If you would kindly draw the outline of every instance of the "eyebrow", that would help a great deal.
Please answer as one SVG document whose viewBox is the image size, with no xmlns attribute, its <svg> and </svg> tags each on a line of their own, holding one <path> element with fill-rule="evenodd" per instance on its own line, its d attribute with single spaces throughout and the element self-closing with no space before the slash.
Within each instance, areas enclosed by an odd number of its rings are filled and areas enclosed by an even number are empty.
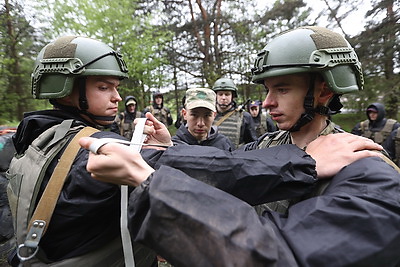
<svg viewBox="0 0 400 267">
<path fill-rule="evenodd" d="M 290 83 L 284 82 L 279 82 L 275 84 L 273 84 L 273 85 L 269 87 L 265 84 L 263 85 L 267 88 L 276 87 L 278 87 L 290 86 Z"/>
<path fill-rule="evenodd" d="M 96 82 L 102 82 L 112 85 L 118 85 L 116 86 L 120 85 L 119 81 L 115 81 L 115 82 L 111 80 L 104 78 L 100 78 L 102 77 L 98 78 L 97 77 Z"/>
</svg>

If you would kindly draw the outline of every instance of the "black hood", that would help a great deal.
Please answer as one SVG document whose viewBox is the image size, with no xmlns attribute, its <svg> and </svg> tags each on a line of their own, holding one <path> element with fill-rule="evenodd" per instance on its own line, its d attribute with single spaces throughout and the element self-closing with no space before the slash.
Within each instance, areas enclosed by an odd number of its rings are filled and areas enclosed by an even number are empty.
<svg viewBox="0 0 400 267">
<path fill-rule="evenodd" d="M 370 123 L 372 128 L 377 127 L 383 126 L 386 121 L 385 117 L 386 115 L 385 108 L 383 104 L 379 103 L 372 103 L 367 107 L 366 111 L 367 118 L 369 119 Z M 368 115 L 368 111 L 367 111 L 369 108 L 373 108 L 377 110 L 378 111 L 378 115 L 376 121 L 371 121 Z"/>
<path fill-rule="evenodd" d="M 89 125 L 95 128 L 95 126 L 85 121 L 80 117 L 62 110 L 44 110 L 42 111 L 29 112 L 24 114 L 24 118 L 19 125 L 16 133 L 13 137 L 13 142 L 17 153 L 19 154 L 24 152 L 33 141 L 35 139 L 42 133 L 53 126 L 59 124 L 63 121 L 69 119 L 74 119 L 73 126 L 80 125 Z"/>
</svg>

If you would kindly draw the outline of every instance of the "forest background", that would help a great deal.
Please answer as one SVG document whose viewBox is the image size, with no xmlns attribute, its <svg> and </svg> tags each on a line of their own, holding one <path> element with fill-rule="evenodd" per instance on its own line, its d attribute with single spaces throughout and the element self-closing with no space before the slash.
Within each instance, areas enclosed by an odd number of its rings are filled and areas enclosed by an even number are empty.
<svg viewBox="0 0 400 267">
<path fill-rule="evenodd" d="M 250 98 L 264 100 L 265 94 L 263 87 L 252 83 L 250 70 L 257 54 L 274 36 L 282 31 L 306 25 L 323 26 L 343 34 L 355 49 L 362 63 L 366 88 L 362 92 L 341 96 L 345 112 L 334 116 L 333 120 L 348 131 L 357 121 L 365 119 L 365 108 L 372 102 L 385 103 L 387 117 L 398 119 L 398 106 L 400 99 L 400 5 L 399 0 L 317 0 L 313 1 L 293 0 L 262 1 L 240 0 L 40 0 L 33 1 L 15 0 L 4 0 L 0 12 L 0 124 L 16 125 L 23 117 L 24 112 L 52 107 L 47 100 L 33 100 L 31 93 L 30 78 L 36 55 L 45 44 L 62 35 L 82 35 L 101 40 L 122 53 L 129 69 L 130 80 L 124 81 L 120 89 L 121 96 L 133 95 L 138 99 L 140 111 L 151 102 L 152 92 L 159 90 L 164 93 L 164 100 L 176 118 L 185 90 L 191 87 L 211 87 L 219 77 L 232 77 L 239 89 L 238 105 Z M 355 33 L 348 30 L 349 24 L 360 25 L 360 30 Z M 356 10 L 365 10 L 361 15 L 349 20 Z M 125 109 L 121 103 L 120 110 Z"/>
</svg>

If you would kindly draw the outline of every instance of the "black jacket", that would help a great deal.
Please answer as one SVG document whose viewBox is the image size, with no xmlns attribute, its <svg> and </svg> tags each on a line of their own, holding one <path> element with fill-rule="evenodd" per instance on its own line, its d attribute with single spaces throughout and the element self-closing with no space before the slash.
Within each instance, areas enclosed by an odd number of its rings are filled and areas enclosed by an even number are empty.
<svg viewBox="0 0 400 267">
<path fill-rule="evenodd" d="M 375 108 L 378 112 L 378 116 L 376 120 L 372 121 L 370 120 L 368 115 L 368 111 L 366 111 L 366 115 L 369 121 L 369 130 L 372 132 L 380 132 L 384 127 L 387 121 L 385 109 L 383 104 L 379 103 L 373 103 L 367 107 L 367 110 L 371 107 Z M 361 122 L 358 122 L 354 127 L 351 132 L 351 133 L 362 136 L 363 133 L 361 129 Z M 397 129 L 400 125 L 400 123 L 396 122 L 393 126 L 393 130 Z"/>
<path fill-rule="evenodd" d="M 313 160 L 294 145 L 284 145 L 277 147 L 244 152 L 234 151 L 232 155 L 224 151 L 192 146 L 170 148 L 158 160 L 156 172 L 130 195 L 130 219 L 131 233 L 135 239 L 153 248 L 174 266 L 394 266 L 400 263 L 399 245 L 400 241 L 400 211 L 399 194 L 400 174 L 381 159 L 374 157 L 360 160 L 344 168 L 337 174 L 322 195 L 309 198 L 291 207 L 287 217 L 274 212 L 266 212 L 260 218 L 251 205 L 305 194 L 312 186 Z"/>
<path fill-rule="evenodd" d="M 200 142 L 189 132 L 186 126 L 183 123 L 177 131 L 176 135 L 172 137 L 172 141 L 174 145 L 183 144 L 193 145 L 210 146 L 216 147 L 220 149 L 230 151 L 234 150 L 233 145 L 229 139 L 225 136 L 219 133 L 216 127 L 213 125 L 207 139 Z"/>
<path fill-rule="evenodd" d="M 89 151 L 80 149 L 75 159 L 62 190 L 48 228 L 39 245 L 49 260 L 56 261 L 84 254 L 103 246 L 120 235 L 120 191 L 119 186 L 98 181 L 92 178 L 86 169 Z M 66 119 L 75 119 L 73 126 L 79 124 L 93 126 L 74 115 L 58 110 L 51 110 L 28 113 L 18 127 L 17 133 L 14 137 L 14 144 L 18 154 L 23 153 L 34 139 L 47 129 L 54 125 L 59 124 Z M 61 151 L 52 162 L 46 172 L 39 194 L 39 199 L 61 155 Z M 110 132 L 98 132 L 91 135 L 98 138 L 109 137 L 123 139 L 120 135 Z"/>
</svg>

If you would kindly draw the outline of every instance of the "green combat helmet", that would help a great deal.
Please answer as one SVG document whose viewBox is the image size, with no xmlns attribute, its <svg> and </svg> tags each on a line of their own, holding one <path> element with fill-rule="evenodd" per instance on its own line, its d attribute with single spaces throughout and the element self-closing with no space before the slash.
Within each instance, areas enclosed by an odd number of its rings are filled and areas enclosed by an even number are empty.
<svg viewBox="0 0 400 267">
<path fill-rule="evenodd" d="M 44 47 L 40 52 L 37 57 L 32 75 L 32 93 L 34 98 L 45 99 L 55 99 L 65 97 L 71 93 L 76 78 L 90 75 L 109 76 L 115 76 L 122 79 L 128 77 L 126 65 L 120 54 L 102 42 L 87 37 L 71 36 L 65 36 L 58 39 Z"/>
<path fill-rule="evenodd" d="M 329 87 L 335 94 L 328 107 L 313 107 L 313 94 L 314 90 L 313 85 L 310 87 L 304 101 L 305 112 L 296 124 L 290 131 L 296 131 L 314 118 L 316 112 L 325 115 L 333 114 L 339 112 L 342 106 L 339 99 L 340 95 L 357 91 L 363 89 L 364 81 L 360 62 L 354 50 L 346 40 L 339 34 L 322 27 L 301 27 L 293 30 L 285 32 L 275 38 L 264 47 L 263 51 L 259 53 L 252 69 L 252 82 L 263 84 L 265 78 L 286 75 L 301 73 L 320 73 Z"/>
<path fill-rule="evenodd" d="M 237 92 L 238 90 L 234 83 L 232 79 L 226 78 L 219 78 L 214 84 L 212 88 L 212 90 L 216 92 L 219 91 L 232 91 L 232 93 L 233 97 L 237 97 Z"/>
<path fill-rule="evenodd" d="M 361 64 L 354 50 L 344 38 L 339 34 L 322 27 L 303 27 L 283 33 L 267 44 L 261 53 L 259 53 L 252 71 L 253 76 L 251 81 L 262 84 L 265 78 L 269 77 L 299 73 L 308 72 L 317 72 L 321 73 L 330 88 L 334 93 L 341 94 L 362 90 L 363 86 L 363 77 L 361 68 Z"/>
</svg>

